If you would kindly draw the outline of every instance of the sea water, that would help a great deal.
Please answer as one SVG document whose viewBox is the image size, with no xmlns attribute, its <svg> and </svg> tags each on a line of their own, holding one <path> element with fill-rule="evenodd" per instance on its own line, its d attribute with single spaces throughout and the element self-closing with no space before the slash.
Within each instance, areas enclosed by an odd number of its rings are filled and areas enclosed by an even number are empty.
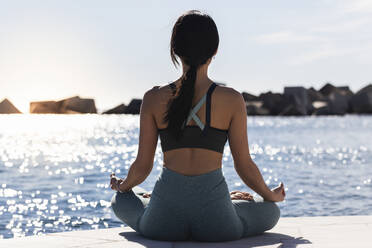
<svg viewBox="0 0 372 248">
<path fill-rule="evenodd" d="M 114 192 L 109 188 L 109 176 L 112 171 L 124 178 L 137 155 L 139 131 L 139 115 L 24 115 L 0 115 L 0 238 L 6 238 L 73 230 L 126 226 L 116 218 L 110 209 L 110 200 Z M 260 170 L 267 185 L 274 187 L 283 181 L 287 193 L 285 201 L 278 204 L 281 210 L 281 217 L 308 216 L 366 215 L 372 215 L 372 116 L 367 116 L 328 117 L 248 117 L 248 138 L 250 153 Z M 227 142 L 223 156 L 223 172 L 230 190 L 240 190 L 254 193 L 242 181 L 234 169 L 233 159 Z M 151 174 L 140 186 L 150 192 L 161 170 L 162 162 L 162 155 L 159 139 Z"/>
</svg>

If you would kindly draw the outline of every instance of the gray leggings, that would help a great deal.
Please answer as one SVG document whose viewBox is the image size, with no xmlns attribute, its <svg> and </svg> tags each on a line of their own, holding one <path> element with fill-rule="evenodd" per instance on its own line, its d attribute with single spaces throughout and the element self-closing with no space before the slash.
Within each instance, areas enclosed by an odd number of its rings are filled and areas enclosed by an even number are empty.
<svg viewBox="0 0 372 248">
<path fill-rule="evenodd" d="M 150 198 L 142 198 L 142 194 L 147 192 L 138 186 L 133 187 L 131 191 L 124 193 L 115 192 L 111 202 L 112 209 L 117 217 L 140 234 L 150 239 L 176 241 L 175 240 L 220 241 L 236 240 L 245 237 L 260 234 L 274 227 L 280 218 L 280 211 L 275 203 L 266 201 L 231 200 L 229 191 L 221 168 L 212 171 L 201 175 L 191 176 L 186 176 L 164 167 L 155 184 Z"/>
</svg>

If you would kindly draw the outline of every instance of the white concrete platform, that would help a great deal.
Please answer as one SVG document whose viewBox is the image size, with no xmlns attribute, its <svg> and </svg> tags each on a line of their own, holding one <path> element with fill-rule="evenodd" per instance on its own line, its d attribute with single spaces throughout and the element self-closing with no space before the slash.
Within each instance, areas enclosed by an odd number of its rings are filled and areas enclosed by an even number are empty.
<svg viewBox="0 0 372 248">
<path fill-rule="evenodd" d="M 142 237 L 128 227 L 122 228 L 115 228 L 81 231 L 75 231 L 49 234 L 41 236 L 30 236 L 19 238 L 0 240 L 0 248 L 41 248 L 45 247 L 50 248 L 66 247 L 75 248 L 146 248 L 195 248 L 200 247 L 207 248 L 223 248 L 272 247 L 288 248 L 297 247 L 335 247 L 339 248 L 343 247 L 354 248 L 372 248 L 372 216 L 336 216 L 334 217 L 313 217 L 281 218 L 276 227 L 265 234 L 235 241 L 212 243 L 186 242 L 167 242 L 151 240 Z"/>
</svg>

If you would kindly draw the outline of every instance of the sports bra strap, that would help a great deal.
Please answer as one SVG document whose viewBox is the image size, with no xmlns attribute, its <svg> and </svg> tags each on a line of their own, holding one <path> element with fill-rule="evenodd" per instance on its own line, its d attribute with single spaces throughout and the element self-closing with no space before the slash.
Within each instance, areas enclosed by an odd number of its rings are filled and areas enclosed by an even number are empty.
<svg viewBox="0 0 372 248">
<path fill-rule="evenodd" d="M 210 127 L 211 113 L 211 95 L 217 85 L 214 82 L 209 89 L 208 88 L 206 103 L 206 124 L 209 128 Z"/>
<path fill-rule="evenodd" d="M 202 134 L 205 135 L 207 134 L 207 131 L 210 126 L 211 114 L 211 96 L 214 90 L 217 85 L 217 84 L 213 82 L 209 89 L 208 88 L 206 99 L 206 128 L 204 128 Z"/>
<path fill-rule="evenodd" d="M 184 128 L 191 119 L 193 119 L 202 130 L 202 134 L 206 134 L 207 130 L 210 126 L 211 114 L 211 95 L 217 85 L 217 84 L 213 82 L 210 86 L 207 91 L 195 106 L 191 109 L 189 114 L 185 121 L 183 122 L 182 129 Z M 207 123 L 203 124 L 200 119 L 196 114 L 199 110 L 203 104 L 205 101 L 206 103 L 206 122 Z M 169 84 L 169 86 L 173 89 L 171 90 L 175 89 L 175 87 L 174 83 Z"/>
<path fill-rule="evenodd" d="M 203 131 L 205 127 L 205 126 L 201 121 L 197 115 L 196 114 L 199 110 L 203 104 L 206 100 L 206 93 L 199 101 L 191 111 L 185 123 L 185 125 L 193 118 L 194 120 Z"/>
</svg>

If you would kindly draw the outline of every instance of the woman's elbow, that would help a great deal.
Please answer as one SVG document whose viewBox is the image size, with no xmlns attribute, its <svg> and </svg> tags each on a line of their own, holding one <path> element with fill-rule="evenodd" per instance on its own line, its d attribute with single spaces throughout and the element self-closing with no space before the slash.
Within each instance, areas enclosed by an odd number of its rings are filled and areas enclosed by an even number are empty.
<svg viewBox="0 0 372 248">
<path fill-rule="evenodd" d="M 250 156 L 245 156 L 243 157 L 238 160 L 234 161 L 234 166 L 236 170 L 245 170 L 250 167 L 252 166 L 253 162 L 253 161 Z"/>
</svg>

